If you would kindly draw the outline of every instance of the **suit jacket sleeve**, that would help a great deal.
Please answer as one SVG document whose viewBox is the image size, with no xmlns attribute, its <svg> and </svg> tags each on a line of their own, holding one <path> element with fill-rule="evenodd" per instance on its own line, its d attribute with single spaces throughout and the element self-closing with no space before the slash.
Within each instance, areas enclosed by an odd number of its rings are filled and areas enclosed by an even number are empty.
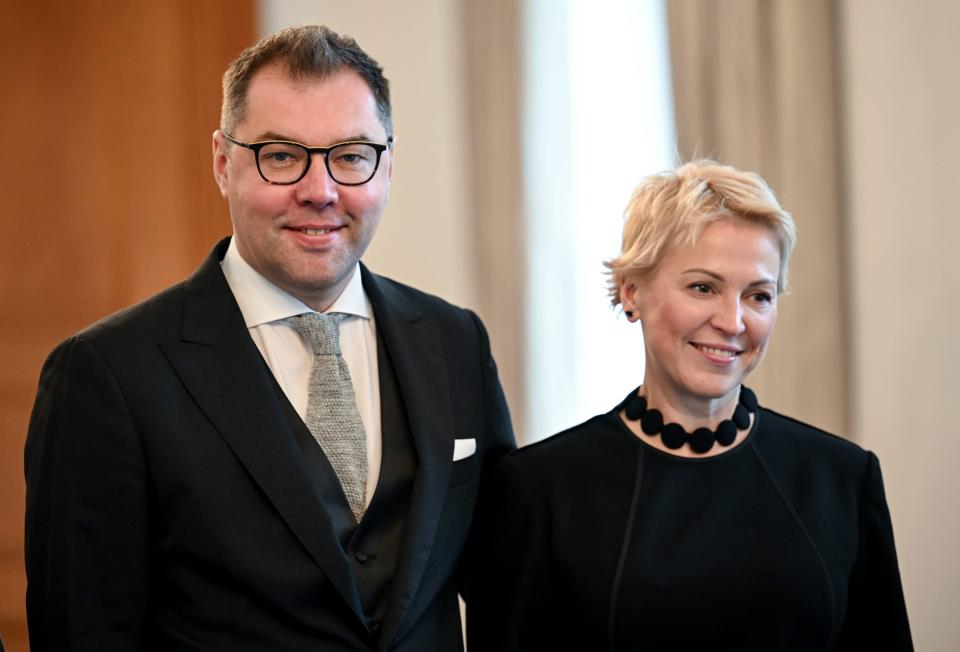
<svg viewBox="0 0 960 652">
<path fill-rule="evenodd" d="M 477 520 L 480 533 L 475 561 L 475 583 L 468 604 L 467 634 L 469 652 L 532 652 L 564 649 L 563 642 L 554 640 L 556 606 L 552 603 L 554 575 L 549 564 L 551 538 L 548 505 L 539 494 L 535 480 L 526 472 L 516 467 L 512 457 L 502 458 L 491 474 L 481 497 Z"/>
<path fill-rule="evenodd" d="M 850 579 L 847 615 L 836 650 L 860 650 L 879 649 L 900 651 L 913 649 L 897 561 L 890 515 L 887 506 L 878 459 L 873 453 L 868 453 L 867 470 L 860 501 L 860 538 L 858 559 Z"/>
<path fill-rule="evenodd" d="M 483 360 L 484 398 L 484 406 L 486 431 L 489 441 L 487 462 L 494 462 L 507 452 L 516 448 L 516 444 L 509 411 L 499 379 L 495 362 L 491 353 L 489 339 L 485 328 L 480 320 L 474 313 L 470 312 L 479 334 Z"/>
<path fill-rule="evenodd" d="M 147 579 L 147 497 L 144 463 L 139 441 L 122 392 L 105 361 L 89 342 L 78 336 L 63 343 L 51 354 L 42 370 L 37 398 L 31 418 L 25 452 L 27 495 L 26 528 L 27 614 L 33 652 L 52 650 L 132 650 L 141 647 Z"/>
<path fill-rule="evenodd" d="M 483 463 L 479 492 L 481 496 L 488 486 L 488 475 L 483 469 L 490 469 L 506 453 L 516 448 L 516 443 L 509 411 L 499 379 L 496 365 L 490 349 L 489 339 L 484 326 L 478 316 L 471 311 L 468 311 L 478 333 L 483 370 L 483 405 L 485 439 Z M 477 538 L 481 533 L 479 523 L 474 519 L 464 555 L 458 574 L 459 592 L 468 601 L 474 566 L 471 560 L 478 544 Z"/>
</svg>

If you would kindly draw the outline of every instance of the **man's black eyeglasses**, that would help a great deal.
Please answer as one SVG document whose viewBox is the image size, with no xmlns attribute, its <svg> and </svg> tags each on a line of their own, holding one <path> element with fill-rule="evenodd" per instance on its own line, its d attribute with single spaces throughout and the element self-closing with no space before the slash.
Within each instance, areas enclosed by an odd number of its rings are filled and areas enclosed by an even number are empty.
<svg viewBox="0 0 960 652">
<path fill-rule="evenodd" d="M 338 184 L 348 186 L 363 185 L 372 179 L 378 168 L 383 152 L 392 146 L 393 137 L 388 138 L 386 145 L 362 141 L 351 141 L 339 143 L 326 147 L 311 147 L 291 141 L 263 141 L 252 143 L 242 143 L 224 132 L 223 136 L 233 144 L 252 150 L 260 176 L 268 183 L 279 185 L 289 185 L 297 183 L 308 173 L 314 153 L 322 155 L 329 175 Z"/>
</svg>

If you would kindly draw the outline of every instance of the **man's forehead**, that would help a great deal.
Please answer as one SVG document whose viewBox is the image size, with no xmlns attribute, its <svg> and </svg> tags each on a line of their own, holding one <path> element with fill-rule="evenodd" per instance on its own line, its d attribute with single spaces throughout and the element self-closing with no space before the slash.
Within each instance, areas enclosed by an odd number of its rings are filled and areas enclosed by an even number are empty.
<svg viewBox="0 0 960 652">
<path fill-rule="evenodd" d="M 264 66 L 252 75 L 247 91 L 247 100 L 251 100 L 251 95 L 259 95 L 258 91 L 267 91 L 268 94 L 285 93 L 303 94 L 320 90 L 346 86 L 354 88 L 355 92 L 366 95 L 375 102 L 372 90 L 363 78 L 355 71 L 346 67 L 341 67 L 325 75 L 292 75 L 287 68 L 279 63 L 272 63 Z"/>
<path fill-rule="evenodd" d="M 373 93 L 363 78 L 354 71 L 344 68 L 324 77 L 293 77 L 281 66 L 274 64 L 259 70 L 251 80 L 247 93 L 247 109 L 245 119 L 240 124 L 257 133 L 245 133 L 246 138 L 271 139 L 281 133 L 288 139 L 309 144 L 320 144 L 351 139 L 382 140 L 385 136 L 385 129 L 380 119 Z"/>
</svg>

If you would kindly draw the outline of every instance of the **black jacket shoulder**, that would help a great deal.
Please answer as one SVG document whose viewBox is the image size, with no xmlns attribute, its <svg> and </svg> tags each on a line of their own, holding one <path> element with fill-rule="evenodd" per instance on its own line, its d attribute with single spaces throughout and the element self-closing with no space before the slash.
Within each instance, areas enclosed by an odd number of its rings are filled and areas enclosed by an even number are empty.
<svg viewBox="0 0 960 652">
<path fill-rule="evenodd" d="M 761 406 L 759 415 L 758 436 L 754 438 L 754 445 L 773 470 L 792 476 L 804 476 L 809 481 L 818 480 L 837 482 L 843 480 L 858 487 L 864 480 L 870 461 L 876 457 L 855 443 L 807 423 Z"/>
<path fill-rule="evenodd" d="M 593 417 L 584 422 L 541 440 L 512 451 L 500 461 L 501 473 L 516 474 L 530 478 L 536 478 L 538 483 L 545 487 L 555 484 L 566 485 L 575 478 L 582 477 L 586 467 L 602 468 L 610 459 L 627 454 L 632 458 L 632 441 L 619 430 L 610 413 L 604 413 Z"/>
<path fill-rule="evenodd" d="M 379 292 L 387 299 L 391 301 L 396 305 L 401 306 L 420 314 L 428 314 L 442 323 L 451 324 L 470 325 L 479 320 L 472 310 L 455 305 L 437 296 L 397 281 L 391 278 L 370 272 L 365 266 L 360 266 L 365 280 L 373 281 L 373 288 L 369 283 L 365 283 L 365 289 L 369 292 Z"/>
</svg>

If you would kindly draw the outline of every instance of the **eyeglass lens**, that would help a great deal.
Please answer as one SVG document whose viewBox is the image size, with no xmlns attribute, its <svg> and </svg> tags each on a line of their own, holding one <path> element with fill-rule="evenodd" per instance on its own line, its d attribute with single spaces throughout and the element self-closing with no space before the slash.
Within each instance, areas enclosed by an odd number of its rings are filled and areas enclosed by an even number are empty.
<svg viewBox="0 0 960 652">
<path fill-rule="evenodd" d="M 336 182 L 346 184 L 357 184 L 367 182 L 376 171 L 378 159 L 377 150 L 368 144 L 358 143 L 348 143 L 331 148 L 326 157 L 326 165 L 331 176 Z M 291 183 L 302 177 L 309 161 L 309 153 L 304 147 L 290 143 L 271 143 L 262 147 L 259 152 L 258 163 L 261 172 L 268 181 L 279 183 Z"/>
</svg>

